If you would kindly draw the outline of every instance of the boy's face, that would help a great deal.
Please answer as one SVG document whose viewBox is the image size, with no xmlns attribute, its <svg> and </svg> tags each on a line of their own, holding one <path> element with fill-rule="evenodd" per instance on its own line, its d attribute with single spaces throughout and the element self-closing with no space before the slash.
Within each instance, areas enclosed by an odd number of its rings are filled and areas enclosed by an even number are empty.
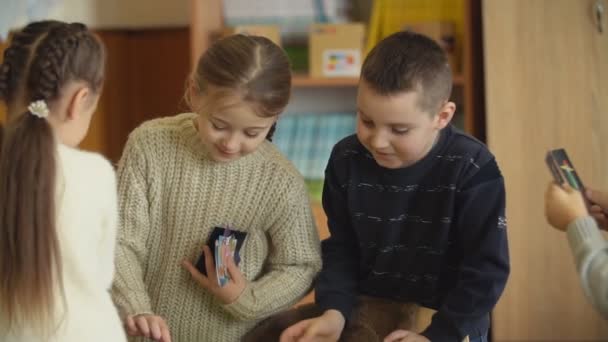
<svg viewBox="0 0 608 342">
<path fill-rule="evenodd" d="M 455 111 L 455 104 L 447 101 L 435 114 L 422 110 L 419 105 L 419 92 L 411 91 L 388 95 L 380 95 L 369 86 L 365 81 L 361 80 L 358 90 L 357 103 L 358 108 L 357 119 L 357 136 L 359 140 L 372 155 L 376 162 L 383 167 L 393 169 L 410 166 L 423 158 L 431 149 L 436 141 L 439 131 L 449 123 Z"/>
</svg>

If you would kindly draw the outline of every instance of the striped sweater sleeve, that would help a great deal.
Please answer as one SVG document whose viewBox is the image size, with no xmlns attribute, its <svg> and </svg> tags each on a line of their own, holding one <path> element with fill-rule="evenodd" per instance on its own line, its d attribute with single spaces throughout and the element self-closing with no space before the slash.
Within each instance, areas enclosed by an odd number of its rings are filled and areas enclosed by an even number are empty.
<svg viewBox="0 0 608 342">
<path fill-rule="evenodd" d="M 592 217 L 588 216 L 574 220 L 568 227 L 567 234 L 569 243 L 577 268 L 582 286 L 587 297 L 595 308 L 606 318 L 608 318 L 608 243 L 598 228 L 597 224 Z"/>
</svg>

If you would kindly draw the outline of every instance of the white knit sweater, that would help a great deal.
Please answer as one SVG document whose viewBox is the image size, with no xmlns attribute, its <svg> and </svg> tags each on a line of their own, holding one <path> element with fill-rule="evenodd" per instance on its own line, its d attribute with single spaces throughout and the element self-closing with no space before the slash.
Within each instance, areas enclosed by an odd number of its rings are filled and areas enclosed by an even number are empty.
<svg viewBox="0 0 608 342">
<path fill-rule="evenodd" d="M 168 323 L 173 341 L 237 341 L 260 320 L 294 304 L 310 289 L 314 277 L 320 268 L 320 245 L 303 179 L 288 160 L 283 157 L 272 143 L 265 141 L 256 151 L 228 163 L 214 162 L 208 156 L 193 124 L 194 114 L 189 113 L 147 122 L 131 134 L 119 166 L 119 210 L 122 218 L 117 255 L 117 275 L 113 291 L 114 299 L 123 314 L 153 313 L 164 317 Z M 233 304 L 223 305 L 191 278 L 190 274 L 179 264 L 184 257 L 196 262 L 214 226 L 227 226 L 248 233 L 241 250 L 240 269 L 250 284 Z"/>
<path fill-rule="evenodd" d="M 65 298 L 57 297 L 54 302 L 60 305 L 53 320 L 58 328 L 51 337 L 39 337 L 32 331 L 14 331 L 8 336 L 3 336 L 0 327 L 0 340 L 4 342 L 39 342 L 126 341 L 123 327 L 109 293 L 114 273 L 114 258 L 117 224 L 117 202 L 115 173 L 110 163 L 98 154 L 89 153 L 58 144 L 57 163 L 56 208 L 57 212 L 57 231 L 60 249 Z"/>
</svg>

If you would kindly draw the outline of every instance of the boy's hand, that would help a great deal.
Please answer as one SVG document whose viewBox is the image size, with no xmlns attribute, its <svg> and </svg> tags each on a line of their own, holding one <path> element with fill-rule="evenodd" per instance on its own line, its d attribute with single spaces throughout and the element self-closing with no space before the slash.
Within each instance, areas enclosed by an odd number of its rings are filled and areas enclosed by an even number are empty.
<svg viewBox="0 0 608 342">
<path fill-rule="evenodd" d="M 597 221 L 598 225 L 601 229 L 608 230 L 608 220 L 607 216 L 608 210 L 608 193 L 595 190 L 591 189 L 587 189 L 586 194 L 590 201 L 594 203 L 590 208 L 590 213 Z"/>
<path fill-rule="evenodd" d="M 211 251 L 208 246 L 203 246 L 203 252 L 205 256 L 205 265 L 208 277 L 199 272 L 191 262 L 187 260 L 182 261 L 182 266 L 189 271 L 191 275 L 201 286 L 209 291 L 225 304 L 233 303 L 241 294 L 247 286 L 247 281 L 235 263 L 233 257 L 228 257 L 224 262 L 227 268 L 231 280 L 222 287 L 218 284 L 215 267 Z"/>
<path fill-rule="evenodd" d="M 321 316 L 311 319 L 305 320 L 293 325 L 281 333 L 280 342 L 333 342 L 338 341 L 345 324 L 345 319 L 339 311 L 335 310 L 327 310 Z"/>
<path fill-rule="evenodd" d="M 548 222 L 554 227 L 560 230 L 565 231 L 568 225 L 577 218 L 589 215 L 583 199 L 582 194 L 578 191 L 565 184 L 561 186 L 552 182 L 549 185 L 545 194 L 545 214 Z"/>
<path fill-rule="evenodd" d="M 387 336 L 384 340 L 384 342 L 430 342 L 430 340 L 423 336 L 410 331 L 404 330 L 396 330 Z"/>
<path fill-rule="evenodd" d="M 126 318 L 125 324 L 128 335 L 133 336 L 141 336 L 162 342 L 171 342 L 170 332 L 168 326 L 162 317 L 149 314 L 142 314 L 140 315 L 131 315 Z"/>
</svg>

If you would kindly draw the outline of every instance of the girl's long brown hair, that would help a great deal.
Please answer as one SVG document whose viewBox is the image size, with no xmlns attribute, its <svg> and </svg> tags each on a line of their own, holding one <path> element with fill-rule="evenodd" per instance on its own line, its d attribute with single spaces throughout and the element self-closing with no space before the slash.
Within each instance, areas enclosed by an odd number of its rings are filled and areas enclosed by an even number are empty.
<svg viewBox="0 0 608 342">
<path fill-rule="evenodd" d="M 59 243 L 57 236 L 55 198 L 56 188 L 56 140 L 49 122 L 30 113 L 26 106 L 34 101 L 43 100 L 52 108 L 53 102 L 59 98 L 62 87 L 71 81 L 85 81 L 93 91 L 98 91 L 103 83 L 105 53 L 102 44 L 83 24 L 75 23 L 71 24 L 55 21 L 34 22 L 13 35 L 0 68 L 0 99 L 6 102 L 8 110 L 8 121 L 4 129 L 0 155 L 0 315 L 8 326 L 9 330 L 18 326 L 40 329 L 46 332 L 53 328 L 57 294 L 63 290 Z"/>
</svg>

